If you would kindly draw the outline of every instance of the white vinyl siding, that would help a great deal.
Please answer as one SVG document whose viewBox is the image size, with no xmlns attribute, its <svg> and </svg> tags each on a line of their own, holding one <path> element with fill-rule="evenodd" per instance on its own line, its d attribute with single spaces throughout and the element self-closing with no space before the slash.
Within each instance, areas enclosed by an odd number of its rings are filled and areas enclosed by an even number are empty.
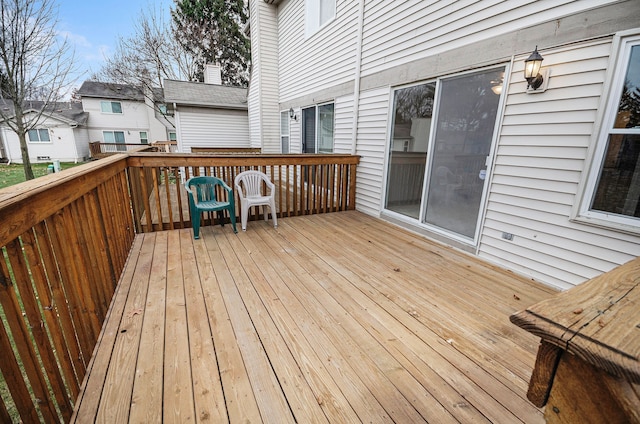
<svg viewBox="0 0 640 424">
<path fill-rule="evenodd" d="M 247 96 L 248 106 L 249 132 L 250 136 L 250 146 L 256 148 L 260 148 L 262 143 L 261 126 L 262 121 L 261 116 L 260 98 L 259 95 L 260 80 L 254 75 L 251 79 L 251 83 L 248 89 L 248 98 Z M 255 70 L 251 72 L 255 74 Z"/>
<path fill-rule="evenodd" d="M 122 113 L 102 113 L 101 104 L 104 100 L 92 98 L 83 98 L 82 101 L 84 111 L 89 113 L 87 124 L 89 131 L 89 136 L 91 141 L 97 141 L 102 140 L 102 131 L 109 130 L 123 130 L 137 133 L 140 131 L 146 131 L 150 141 L 164 140 L 166 136 L 165 118 L 161 118 L 162 122 L 155 120 L 154 113 L 149 113 L 150 109 L 148 109 L 143 101 L 125 100 L 119 101 L 122 108 Z M 154 119 L 154 122 L 150 122 L 150 119 Z"/>
<path fill-rule="evenodd" d="M 325 25 L 335 18 L 336 8 L 336 0 L 304 0 L 305 4 L 305 33 L 306 37 L 310 37 L 321 29 Z"/>
<path fill-rule="evenodd" d="M 337 0 L 336 9 L 336 18 L 319 33 L 305 41 L 305 20 L 303 2 L 289 2 L 284 4 L 278 18 L 278 43 L 280 102 L 284 103 L 290 99 L 312 93 L 322 88 L 347 83 L 354 83 L 358 14 L 358 2 L 347 0 Z M 315 99 L 318 103 L 327 99 Z"/>
<path fill-rule="evenodd" d="M 596 117 L 606 75 L 611 43 L 607 41 L 588 43 L 554 51 L 540 51 L 544 58 L 543 66 L 552 70 L 547 92 L 539 94 L 525 94 L 526 83 L 523 78 L 523 57 L 517 57 L 514 62 L 496 158 L 483 232 L 478 253 L 481 257 L 537 279 L 564 289 L 580 283 L 640 255 L 640 245 L 635 237 L 570 221 L 571 212 L 585 165 L 585 160 L 594 129 Z M 513 242 L 502 238 L 502 232 L 514 234 Z"/>
<path fill-rule="evenodd" d="M 190 107 L 179 107 L 180 129 L 179 140 L 182 152 L 190 152 L 192 147 L 250 147 L 247 111 L 212 110 Z"/>
<path fill-rule="evenodd" d="M 352 110 L 354 106 L 353 95 L 349 95 L 335 99 L 334 110 L 334 152 L 342 154 L 350 154 L 352 150 L 353 120 Z"/>
<path fill-rule="evenodd" d="M 297 120 L 290 120 L 290 153 L 302 153 L 302 132 L 301 134 L 302 126 L 302 120 L 301 118 L 302 114 L 301 109 L 293 109 L 298 118 Z"/>
<path fill-rule="evenodd" d="M 389 102 L 389 88 L 361 92 L 358 122 L 358 141 L 356 154 L 361 156 L 360 164 L 358 165 L 356 187 L 356 209 L 370 215 L 379 216 L 382 192 L 385 151 L 388 129 L 387 125 Z"/>
<path fill-rule="evenodd" d="M 277 48 L 270 52 L 277 54 L 277 105 L 284 110 L 292 106 L 301 118 L 301 107 L 335 100 L 334 152 L 350 153 L 354 110 L 358 110 L 355 153 L 361 157 L 356 188 L 356 206 L 359 211 L 376 216 L 381 214 L 384 186 L 385 151 L 389 136 L 390 91 L 395 87 L 417 83 L 487 66 L 503 65 L 515 55 L 506 79 L 504 113 L 500 112 L 497 147 L 488 173 L 489 193 L 476 254 L 483 258 L 514 271 L 560 288 L 571 287 L 640 255 L 640 237 L 609 229 L 586 225 L 572 219 L 584 173 L 588 170 L 587 160 L 600 114 L 613 33 L 637 27 L 638 2 L 616 0 L 436 0 L 428 2 L 416 0 L 364 0 L 364 21 L 360 79 L 356 81 L 359 1 L 337 0 L 335 19 L 311 37 L 306 39 L 304 1 L 284 1 L 270 8 L 277 12 Z M 537 45 L 544 58 L 543 67 L 550 70 L 549 89 L 542 94 L 525 94 L 526 83 L 522 77 L 523 61 Z M 300 151 L 301 120 L 291 123 L 290 139 L 292 152 Z M 276 111 L 269 115 L 261 114 L 260 118 L 276 125 L 280 122 Z M 502 239 L 502 233 L 514 234 L 513 242 Z M 360 88 L 359 98 L 352 97 L 356 83 Z"/>
<path fill-rule="evenodd" d="M 466 45 L 578 12 L 616 2 L 616 0 L 558 0 L 552 1 L 494 0 L 487 1 L 465 0 L 454 2 L 447 0 L 440 0 L 431 2 L 394 0 L 396 1 L 366 1 L 365 6 L 365 23 L 362 59 L 362 76 L 377 72 L 427 56 L 431 56 Z"/>
<path fill-rule="evenodd" d="M 62 162 L 74 162 L 82 159 L 88 155 L 88 142 L 86 136 L 86 130 L 80 127 L 76 128 L 71 128 L 68 123 L 46 115 L 42 115 L 39 122 L 38 137 L 44 136 L 45 130 L 49 137 L 49 141 L 43 141 L 32 143 L 28 135 L 27 141 L 29 142 L 29 154 L 30 160 L 34 163 L 45 161 L 59 160 Z M 22 163 L 22 157 L 20 147 L 20 142 L 17 134 L 6 126 L 0 126 L 0 143 L 4 143 L 4 153 L 9 160 L 16 163 Z M 27 119 L 33 119 L 32 112 L 28 112 Z M 44 158 L 48 157 L 49 159 L 38 160 L 38 157 Z"/>
<path fill-rule="evenodd" d="M 250 147 L 261 148 L 264 153 L 280 153 L 280 134 L 278 98 L 279 94 L 278 83 L 278 55 L 277 24 L 278 20 L 276 8 L 262 1 L 250 1 L 250 16 L 252 59 L 251 81 L 248 93 L 249 112 L 251 116 L 250 123 Z"/>
</svg>

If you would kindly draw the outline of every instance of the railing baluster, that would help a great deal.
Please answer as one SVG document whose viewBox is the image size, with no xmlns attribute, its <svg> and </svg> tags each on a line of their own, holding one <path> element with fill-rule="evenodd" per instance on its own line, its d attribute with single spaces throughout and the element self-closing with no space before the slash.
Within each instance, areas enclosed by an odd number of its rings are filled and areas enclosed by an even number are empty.
<svg viewBox="0 0 640 424">
<path fill-rule="evenodd" d="M 16 238 L 6 246 L 7 253 L 15 279 L 12 285 L 0 288 L 0 303 L 4 311 L 10 330 L 14 337 L 15 346 L 21 360 L 25 372 L 29 379 L 30 386 L 38 403 L 39 409 L 45 421 L 50 422 L 58 421 L 57 413 L 47 388 L 47 383 L 39 365 L 38 356 L 35 347 L 31 342 L 32 338 L 27 323 L 23 318 L 23 311 L 20 305 L 24 304 L 28 311 L 24 315 L 28 314 L 32 320 L 33 296 L 27 289 L 27 284 L 30 284 L 29 272 L 25 263 L 20 240 Z M 30 322 L 31 330 L 37 332 L 32 334 L 42 342 L 42 333 L 39 322 Z M 9 272 L 3 269 L 3 274 L 9 275 Z M 18 289 L 14 284 L 21 284 Z"/>
</svg>

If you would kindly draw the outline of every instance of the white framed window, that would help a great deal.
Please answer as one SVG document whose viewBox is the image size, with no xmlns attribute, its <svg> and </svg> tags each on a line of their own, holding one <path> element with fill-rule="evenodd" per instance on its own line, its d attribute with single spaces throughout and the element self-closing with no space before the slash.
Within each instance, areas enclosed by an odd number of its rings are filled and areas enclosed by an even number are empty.
<svg viewBox="0 0 640 424">
<path fill-rule="evenodd" d="M 615 62 L 608 92 L 610 96 L 604 114 L 586 186 L 577 219 L 598 225 L 630 232 L 640 233 L 640 33 L 633 36 L 617 38 Z"/>
<path fill-rule="evenodd" d="M 125 138 L 124 131 L 103 131 L 103 138 L 105 143 L 125 143 Z"/>
<path fill-rule="evenodd" d="M 169 137 L 169 140 L 172 141 L 177 141 L 177 137 L 176 132 L 171 131 L 171 132 L 168 133 Z"/>
<path fill-rule="evenodd" d="M 28 131 L 28 135 L 30 143 L 47 143 L 51 142 L 50 137 L 49 130 L 47 129 L 33 129 Z"/>
<path fill-rule="evenodd" d="M 103 138 L 105 143 L 112 143 L 121 144 L 121 146 L 116 146 L 116 151 L 126 151 L 124 131 L 103 131 Z"/>
<path fill-rule="evenodd" d="M 120 102 L 116 101 L 101 101 L 101 112 L 105 113 L 116 114 L 122 114 L 122 106 Z"/>
<path fill-rule="evenodd" d="M 334 142 L 334 103 L 327 103 L 304 108 L 302 110 L 302 149 L 303 153 L 332 153 Z"/>
<path fill-rule="evenodd" d="M 290 120 L 288 111 L 281 111 L 280 116 L 280 127 L 281 149 L 281 154 L 288 154 L 290 151 L 290 124 L 289 120 Z"/>
<path fill-rule="evenodd" d="M 146 131 L 141 131 L 139 132 L 140 138 L 140 143 L 143 144 L 148 144 L 148 135 Z"/>
<path fill-rule="evenodd" d="M 318 32 L 321 28 L 335 18 L 336 10 L 336 0 L 305 0 L 305 34 L 307 38 Z"/>
</svg>

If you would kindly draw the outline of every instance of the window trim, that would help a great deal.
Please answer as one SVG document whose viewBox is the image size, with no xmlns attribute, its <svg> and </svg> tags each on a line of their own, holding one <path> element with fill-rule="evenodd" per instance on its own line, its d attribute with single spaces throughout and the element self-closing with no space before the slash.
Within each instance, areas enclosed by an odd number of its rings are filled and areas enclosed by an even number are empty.
<svg viewBox="0 0 640 424">
<path fill-rule="evenodd" d="M 323 0 L 305 0 L 304 3 L 305 7 L 304 11 L 305 27 L 305 38 L 308 39 L 312 37 L 334 21 L 335 21 L 337 13 L 337 0 L 326 0 L 329 1 L 333 1 L 334 5 L 333 10 L 333 15 L 327 19 L 324 23 L 318 22 L 317 26 L 310 26 L 311 21 L 309 15 L 310 2 L 313 1 L 315 6 L 317 3 L 317 10 L 313 10 L 317 13 L 319 21 L 320 17 L 320 5 Z"/>
<path fill-rule="evenodd" d="M 329 105 L 333 105 L 333 131 L 332 146 L 331 153 L 335 153 L 335 127 L 336 123 L 335 114 L 335 100 L 327 101 L 326 102 L 309 105 L 300 109 L 300 115 L 302 121 L 304 114 L 304 110 L 314 108 L 315 110 L 315 128 L 314 135 L 315 139 L 314 144 L 315 144 L 315 148 L 313 153 L 306 153 L 309 154 L 330 154 L 328 153 L 319 153 L 319 147 L 318 140 L 319 122 L 320 116 L 318 112 L 318 108 L 322 106 Z M 305 126 L 301 122 L 300 129 L 301 133 L 300 144 L 301 152 L 305 154 L 304 149 L 305 144 L 303 127 Z"/>
<path fill-rule="evenodd" d="M 280 112 L 280 146 L 281 154 L 288 154 L 291 152 L 291 126 L 289 114 L 289 110 L 284 110 Z M 283 137 L 287 137 L 287 152 L 285 153 L 283 151 Z M 283 119 L 286 120 L 286 124 L 287 132 L 285 135 L 283 132 Z"/>
<path fill-rule="evenodd" d="M 126 138 L 125 131 L 121 130 L 103 130 L 102 132 L 104 144 L 105 143 L 122 144 L 126 144 Z M 123 135 L 124 140 L 123 143 L 119 143 L 116 141 L 115 140 L 115 133 L 122 133 Z M 113 135 L 114 140 L 113 142 L 109 142 L 105 140 L 105 134 L 107 133 L 112 133 Z"/>
<path fill-rule="evenodd" d="M 120 115 L 123 114 L 122 110 L 123 110 L 122 106 L 122 102 L 118 101 L 105 100 L 101 100 L 100 103 L 101 113 L 108 114 L 116 114 Z M 113 112 L 113 104 L 115 103 L 120 105 L 120 112 Z M 104 104 L 109 104 L 110 111 L 105 111 L 103 107 Z"/>
<path fill-rule="evenodd" d="M 148 131 L 139 131 L 140 141 L 141 144 L 147 144 L 148 146 L 149 142 Z M 144 138 L 143 136 L 144 133 Z"/>
<path fill-rule="evenodd" d="M 579 187 L 577 200 L 574 204 L 570 217 L 571 221 L 604 228 L 611 230 L 633 234 L 640 234 L 640 219 L 602 211 L 592 210 L 591 206 L 596 190 L 609 138 L 618 109 L 621 92 L 624 82 L 632 46 L 640 46 L 640 30 L 636 29 L 617 33 L 613 39 L 608 69 L 612 70 L 607 77 L 604 86 L 597 119 L 586 160 L 586 164 Z"/>
<path fill-rule="evenodd" d="M 49 144 L 53 143 L 50 130 L 47 128 L 31 128 L 33 129 L 28 130 L 27 135 L 29 142 L 29 143 L 38 144 Z M 41 139 L 40 132 L 42 131 L 46 131 L 48 136 L 49 140 L 43 141 Z M 38 140 L 33 140 L 32 141 L 30 132 L 32 131 L 36 131 L 38 135 Z"/>
</svg>

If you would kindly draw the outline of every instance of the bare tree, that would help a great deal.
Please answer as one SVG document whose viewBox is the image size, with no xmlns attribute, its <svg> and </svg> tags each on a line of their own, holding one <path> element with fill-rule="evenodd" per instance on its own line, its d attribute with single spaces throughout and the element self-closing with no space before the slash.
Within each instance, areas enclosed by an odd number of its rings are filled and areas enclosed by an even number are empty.
<svg viewBox="0 0 640 424">
<path fill-rule="evenodd" d="M 196 61 L 192 55 L 188 54 L 172 36 L 171 26 L 162 17 L 162 13 L 154 9 L 147 10 L 141 10 L 137 20 L 134 25 L 134 31 L 132 36 L 119 38 L 114 56 L 107 58 L 106 63 L 98 73 L 97 77 L 111 82 L 139 86 L 149 84 L 154 87 L 161 87 L 164 79 L 194 80 L 196 76 Z"/>
<path fill-rule="evenodd" d="M 53 0 L 0 0 L 0 73 L 7 77 L 1 93 L 0 102 L 3 106 L 0 110 L 0 120 L 10 127 L 19 137 L 25 176 L 27 180 L 34 178 L 26 140 L 27 133 L 41 122 L 43 112 L 52 109 L 65 94 L 67 86 L 67 78 L 73 70 L 73 54 L 66 39 L 60 40 L 56 33 L 57 13 Z"/>
<path fill-rule="evenodd" d="M 166 109 L 161 109 L 153 97 L 154 88 L 162 87 L 164 79 L 188 80 L 192 81 L 197 79 L 197 60 L 182 47 L 172 35 L 171 24 L 166 22 L 162 17 L 162 11 L 150 8 L 146 11 L 142 9 L 134 26 L 133 36 L 119 38 L 114 55 L 106 60 L 105 64 L 92 78 L 99 81 L 130 85 L 138 87 L 145 97 L 150 99 L 159 113 L 166 116 Z"/>
</svg>

